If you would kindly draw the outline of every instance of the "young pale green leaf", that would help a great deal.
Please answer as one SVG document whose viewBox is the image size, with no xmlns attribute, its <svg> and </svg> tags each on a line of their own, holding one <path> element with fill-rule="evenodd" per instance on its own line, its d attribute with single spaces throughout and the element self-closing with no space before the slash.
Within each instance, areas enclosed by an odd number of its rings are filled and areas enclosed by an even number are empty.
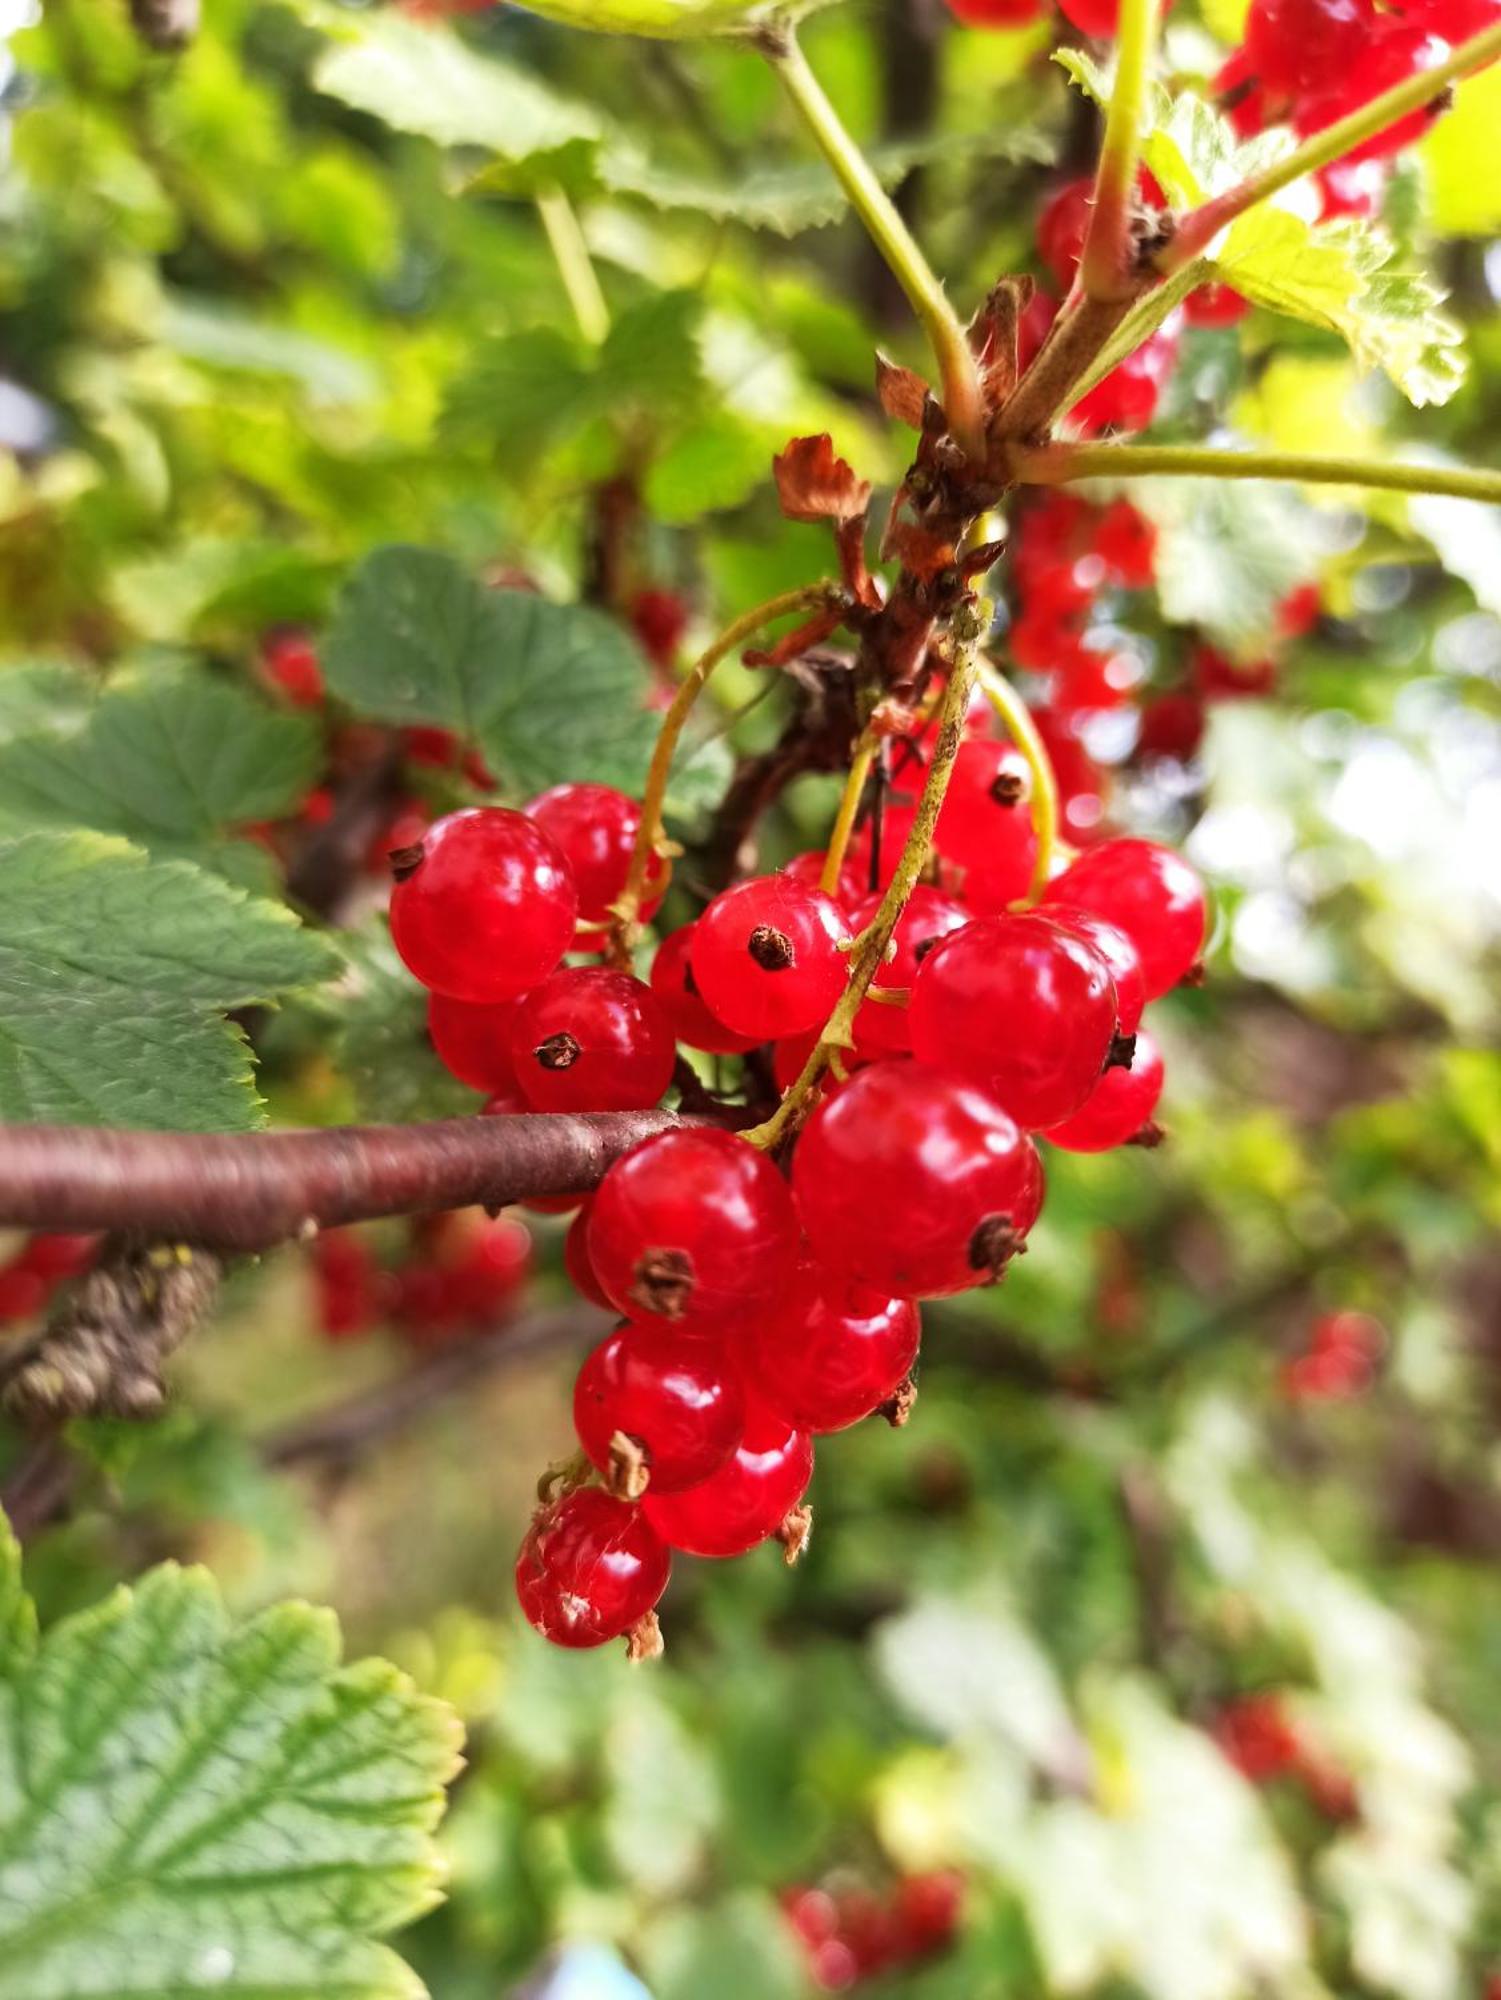
<svg viewBox="0 0 1501 2000">
<path fill-rule="evenodd" d="M 352 2000 L 420 2000 L 422 1983 L 380 1939 L 438 1900 L 442 1877 L 432 1835 L 459 1758 L 457 1721 L 382 1660 L 340 1666 L 338 1628 L 331 1614 L 300 1603 L 275 1606 L 243 1624 L 232 1623 L 208 1574 L 167 1565 L 49 1631 L 31 1656 L 13 1646 L 0 1677 L 0 2000 L 161 2000 L 164 1995 L 211 1991 L 225 2000 L 310 2000 L 336 1994 Z"/>
<path fill-rule="evenodd" d="M 249 1048 L 222 1014 L 325 979 L 339 969 L 337 954 L 278 904 L 254 898 L 185 861 L 156 862 L 124 841 L 88 832 L 36 833 L 0 844 L 0 1119 L 196 1130 L 238 1129 L 258 1122 Z"/>
<path fill-rule="evenodd" d="M 1163 613 L 1171 622 L 1199 627 L 1229 651 L 1243 653 L 1264 643 L 1270 636 L 1276 607 L 1288 592 L 1313 574 L 1317 559 L 1305 526 L 1306 513 L 1294 490 L 1256 483 L 1186 479 L 1143 481 L 1132 488 L 1133 502 L 1154 521 L 1157 531 L 1157 587 Z"/>
</svg>

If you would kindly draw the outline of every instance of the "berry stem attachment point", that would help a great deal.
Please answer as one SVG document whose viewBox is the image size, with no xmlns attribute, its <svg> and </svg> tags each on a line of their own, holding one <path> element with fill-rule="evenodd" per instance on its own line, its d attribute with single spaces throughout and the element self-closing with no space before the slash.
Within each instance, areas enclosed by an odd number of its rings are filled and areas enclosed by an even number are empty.
<svg viewBox="0 0 1501 2000">
<path fill-rule="evenodd" d="M 983 656 L 976 665 L 979 683 L 1032 774 L 1031 810 L 1038 843 L 1029 900 L 1038 901 L 1051 873 L 1058 838 L 1059 802 L 1056 778 L 1047 749 L 1027 706 L 1010 682 Z"/>
<path fill-rule="evenodd" d="M 1133 269 L 1132 219 L 1143 115 L 1150 80 L 1160 13 L 1159 0 L 1121 0 L 1117 48 L 1117 66 L 1096 173 L 1092 211 L 1079 266 L 1078 283 L 1083 296 L 1095 301 L 1129 300 L 1140 287 Z"/>
<path fill-rule="evenodd" d="M 1194 446 L 1064 445 L 1011 452 L 1009 468 L 1012 477 L 1023 484 L 1055 485 L 1090 479 L 1177 476 L 1269 480 L 1362 487 L 1501 503 L 1501 471 L 1423 464 L 1386 463 L 1378 460 Z"/>
</svg>

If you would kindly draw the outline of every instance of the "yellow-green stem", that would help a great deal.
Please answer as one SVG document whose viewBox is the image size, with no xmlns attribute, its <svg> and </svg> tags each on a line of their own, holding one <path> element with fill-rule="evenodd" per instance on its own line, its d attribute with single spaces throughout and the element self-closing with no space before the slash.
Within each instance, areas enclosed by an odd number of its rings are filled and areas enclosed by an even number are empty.
<svg viewBox="0 0 1501 2000">
<path fill-rule="evenodd" d="M 1177 476 L 1268 480 L 1361 487 L 1501 503 L 1501 472 L 1439 465 L 1391 463 L 1357 458 L 1188 446 L 1062 445 L 1011 452 L 1009 462 L 1010 475 L 1021 483 L 1052 485 L 1090 479 Z"/>
<path fill-rule="evenodd" d="M 545 187 L 535 195 L 535 202 L 563 287 L 581 333 L 587 342 L 596 346 L 603 342 L 610 329 L 609 311 L 576 214 L 568 197 L 560 187 Z"/>
<path fill-rule="evenodd" d="M 1131 224 L 1140 147 L 1142 116 L 1149 86 L 1159 18 L 1159 0 L 1121 0 L 1115 76 L 1097 168 L 1090 221 L 1081 257 L 1078 282 L 1083 295 L 1099 300 L 1130 298 L 1135 290 Z"/>
<path fill-rule="evenodd" d="M 959 318 L 909 229 L 810 69 L 791 30 L 779 28 L 766 33 L 756 42 L 835 174 L 886 264 L 896 277 L 929 339 L 939 371 L 942 402 L 951 432 L 971 457 L 983 453 L 984 403 L 978 367 Z"/>
<path fill-rule="evenodd" d="M 856 748 L 829 840 L 819 886 L 825 894 L 835 895 L 865 788 L 878 745 L 875 740 L 867 734 L 862 736 Z"/>
<path fill-rule="evenodd" d="M 746 612 L 723 631 L 689 669 L 664 716 L 653 750 L 643 797 L 641 818 L 623 892 L 612 910 L 612 962 L 628 966 L 637 931 L 645 887 L 653 856 L 661 850 L 665 839 L 663 813 L 673 757 L 689 714 L 715 668 L 729 653 L 779 618 L 834 601 L 839 595 L 839 586 L 825 580 L 780 594 Z"/>
<path fill-rule="evenodd" d="M 1031 901 L 1039 898 L 1049 878 L 1057 844 L 1059 820 L 1059 803 L 1056 779 L 1051 760 L 1028 708 L 1012 684 L 983 657 L 977 667 L 979 682 L 1029 768 L 1033 780 L 1030 807 L 1038 842 L 1031 888 Z"/>
<path fill-rule="evenodd" d="M 894 929 L 922 872 L 957 754 L 963 740 L 963 726 L 978 671 L 975 643 L 967 640 L 958 648 L 945 691 L 936 745 L 911 829 L 891 881 L 870 924 L 855 942 L 847 986 L 801 1071 L 771 1118 L 741 1136 L 769 1151 L 796 1131 L 809 1110 L 819 1081 L 836 1051 L 853 1045 L 853 1021 L 884 958 Z"/>
</svg>

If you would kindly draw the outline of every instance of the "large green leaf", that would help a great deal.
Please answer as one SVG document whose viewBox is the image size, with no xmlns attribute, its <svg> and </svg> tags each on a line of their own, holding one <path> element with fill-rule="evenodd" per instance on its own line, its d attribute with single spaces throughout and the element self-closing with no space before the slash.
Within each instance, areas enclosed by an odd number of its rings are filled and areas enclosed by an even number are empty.
<svg viewBox="0 0 1501 2000">
<path fill-rule="evenodd" d="M 188 1130 L 235 1129 L 256 1123 L 258 1107 L 248 1046 L 222 1013 L 331 976 L 338 968 L 337 954 L 278 904 L 254 898 L 184 861 L 156 862 L 125 841 L 85 832 L 39 833 L 0 843 L 0 1118 L 17 1121 L 127 1125 Z"/>
<path fill-rule="evenodd" d="M 458 1728 L 451 1714 L 380 1659 L 340 1666 L 338 1626 L 330 1613 L 292 1602 L 234 1624 L 207 1573 L 165 1565 L 31 1642 L 32 1620 L 8 1529 L 0 1546 L 0 2000 L 150 2000 L 209 1991 L 230 2000 L 417 2000 L 423 1986 L 380 1937 L 428 1909 L 440 1896 L 441 1872 L 432 1836 L 457 1759 Z"/>
<path fill-rule="evenodd" d="M 89 714 L 97 686 L 90 676 L 71 661 L 37 658 L 17 660 L 0 667 L 0 744 L 42 728 L 58 731 L 78 725 Z"/>
<path fill-rule="evenodd" d="M 480 1096 L 452 1077 L 434 1052 L 426 1024 L 427 996 L 398 959 L 383 919 L 376 925 L 343 935 L 350 964 L 349 976 L 318 996 L 318 1008 L 334 1023 L 336 1065 L 352 1087 L 359 1115 L 382 1123 L 458 1116 L 478 1110 Z"/>
</svg>

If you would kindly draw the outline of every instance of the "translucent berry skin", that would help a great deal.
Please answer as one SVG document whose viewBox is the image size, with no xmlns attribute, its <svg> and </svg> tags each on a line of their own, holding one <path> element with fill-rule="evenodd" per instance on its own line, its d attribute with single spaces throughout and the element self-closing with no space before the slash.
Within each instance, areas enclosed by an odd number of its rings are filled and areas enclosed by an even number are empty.
<svg viewBox="0 0 1501 2000">
<path fill-rule="evenodd" d="M 1010 1116 L 985 1093 L 922 1062 L 891 1060 L 870 1065 L 815 1111 L 799 1140 L 793 1166 L 794 1194 L 813 1254 L 820 1264 L 889 1296 L 911 1299 L 949 1295 L 993 1280 L 1035 1220 L 1043 1192 L 1035 1149 Z"/>
<path fill-rule="evenodd" d="M 393 941 L 407 968 L 429 989 L 463 1001 L 494 1004 L 526 992 L 555 968 L 573 939 L 578 897 L 563 856 L 547 832 L 523 814 L 502 808 L 479 808 L 458 812 L 436 822 L 423 837 L 419 852 L 399 849 L 394 864 L 398 877 L 391 896 L 390 915 Z"/>
<path fill-rule="evenodd" d="M 1021 1126 L 1034 1129 L 1055 1125 L 1079 1109 L 1100 1078 L 1116 1027 L 1117 1001 L 1109 970 L 1095 949 L 1040 914 L 981 918 L 943 941 L 920 966 L 908 1012 L 914 1054 L 921 1060 L 969 1079 L 992 1096 Z"/>
<path fill-rule="evenodd" d="M 878 969 L 872 986 L 885 989 L 911 988 L 922 957 L 942 938 L 970 921 L 970 912 L 956 899 L 926 885 L 916 886 L 893 931 L 894 956 Z M 906 1008 L 867 999 L 857 1014 L 854 1031 L 857 1056 L 868 1061 L 884 1055 L 910 1053 L 911 1045 Z M 883 898 L 876 892 L 854 906 L 849 916 L 855 932 L 870 924 Z"/>
<path fill-rule="evenodd" d="M 697 924 L 688 924 L 669 934 L 658 947 L 650 972 L 651 989 L 660 1003 L 676 1039 L 690 1047 L 715 1054 L 738 1054 L 758 1045 L 755 1037 L 737 1034 L 715 1018 L 700 996 L 691 970 L 691 952 Z"/>
<path fill-rule="evenodd" d="M 1090 175 L 1067 180 L 1055 190 L 1038 214 L 1036 237 L 1038 253 L 1061 293 L 1070 287 L 1079 261 L 1092 210 L 1093 180 Z"/>
<path fill-rule="evenodd" d="M 980 900 L 987 909 L 1001 908 L 1027 893 L 1035 870 L 1038 842 L 1030 803 L 1031 775 L 1024 759 L 1014 746 L 992 740 L 966 742 L 959 751 L 934 838 L 940 854 L 965 871 L 965 897 Z"/>
<path fill-rule="evenodd" d="M 619 1310 L 639 1319 L 665 1318 L 692 1332 L 770 1304 L 784 1286 L 795 1260 L 798 1226 L 786 1182 L 761 1152 L 729 1132 L 707 1127 L 666 1131 L 644 1141 L 613 1163 L 594 1196 L 587 1235 L 588 1253 L 600 1286 Z"/>
<path fill-rule="evenodd" d="M 631 1324 L 612 1332 L 584 1361 L 575 1384 L 574 1423 L 581 1445 L 597 1469 L 609 1471 L 613 1435 L 621 1431 L 641 1448 L 646 1458 L 650 1492 L 667 1495 L 697 1484 L 713 1475 L 739 1445 L 745 1426 L 745 1407 L 739 1380 L 721 1342 L 683 1334 L 666 1326 Z"/>
<path fill-rule="evenodd" d="M 628 1632 L 658 1602 L 669 1578 L 670 1552 L 637 1508 L 594 1488 L 584 1486 L 539 1509 L 521 1545 L 515 1572 L 517 1596 L 523 1613 L 536 1630 L 557 1645 L 577 1649 L 597 1646 Z"/>
<path fill-rule="evenodd" d="M 601 967 L 565 967 L 550 975 L 517 1004 L 510 1026 L 509 1048 L 517 1083 L 530 1106 L 541 1111 L 619 1111 L 651 1108 L 659 1103 L 672 1077 L 676 1043 L 664 1009 L 649 987 L 628 973 Z"/>
<path fill-rule="evenodd" d="M 509 1046 L 509 1033 L 517 1002 L 478 1004 L 458 1000 L 432 991 L 428 995 L 427 1016 L 429 1036 L 439 1058 L 454 1077 L 474 1089 L 490 1094 L 503 1092 L 516 1081 Z"/>
<path fill-rule="evenodd" d="M 1039 912 L 1064 929 L 1079 937 L 1103 958 L 1110 973 L 1116 990 L 1117 1030 L 1123 1035 L 1133 1035 L 1139 1026 L 1146 998 L 1140 958 L 1132 941 L 1119 927 L 1087 911 L 1045 904 Z"/>
<path fill-rule="evenodd" d="M 524 811 L 552 837 L 567 862 L 577 888 L 579 924 L 604 922 L 624 889 L 641 817 L 640 803 L 607 786 L 566 782 L 538 795 Z M 649 918 L 659 906 L 666 891 L 666 868 L 654 861 L 640 913 Z M 599 947 L 598 932 L 580 931 L 575 942 L 579 951 Z"/>
<path fill-rule="evenodd" d="M 587 1239 L 589 1209 L 592 1204 L 585 1203 L 573 1218 L 564 1237 L 562 1256 L 566 1274 L 579 1294 L 592 1303 L 608 1310 L 610 1302 L 600 1286 L 589 1257 Z"/>
<path fill-rule="evenodd" d="M 947 0 L 950 12 L 964 25 L 984 29 L 1009 29 L 1032 22 L 1043 12 L 1043 0 Z"/>
<path fill-rule="evenodd" d="M 844 913 L 832 899 L 803 884 L 775 875 L 753 878 L 716 896 L 697 922 L 689 960 L 702 999 L 716 1017 L 738 1033 L 765 1040 L 797 1034 L 824 1022 L 847 983 L 846 957 L 836 948 L 851 933 Z"/>
<path fill-rule="evenodd" d="M 789 1423 L 815 1434 L 840 1430 L 866 1417 L 888 1400 L 910 1371 L 919 1350 L 920 1318 L 917 1306 L 908 1299 L 890 1297 L 825 1272 L 810 1261 L 803 1262 L 784 1307 L 751 1323 L 739 1346 L 747 1377 L 761 1401 Z"/>
<path fill-rule="evenodd" d="M 1131 1068 L 1111 1067 L 1101 1078 L 1089 1098 L 1071 1118 L 1042 1134 L 1049 1142 L 1067 1151 L 1091 1153 L 1109 1150 L 1130 1140 L 1151 1120 L 1163 1088 L 1164 1068 L 1160 1051 L 1153 1037 L 1146 1030 L 1139 1030 Z"/>
<path fill-rule="evenodd" d="M 1086 910 L 1121 928 L 1136 946 L 1141 963 L 1147 1001 L 1173 988 L 1199 959 L 1208 925 L 1204 886 L 1192 866 L 1172 850 L 1142 839 L 1120 839 L 1103 843 L 1078 859 L 1049 886 L 1047 903 Z"/>
<path fill-rule="evenodd" d="M 808 1432 L 794 1428 L 752 1399 L 747 1407 L 743 1438 L 734 1453 L 710 1478 L 677 1494 L 655 1495 L 649 1486 L 640 1505 L 653 1530 L 673 1549 L 699 1557 L 726 1558 L 743 1554 L 775 1533 L 788 1513 L 801 1502 L 813 1471 L 813 1446 Z"/>
</svg>

